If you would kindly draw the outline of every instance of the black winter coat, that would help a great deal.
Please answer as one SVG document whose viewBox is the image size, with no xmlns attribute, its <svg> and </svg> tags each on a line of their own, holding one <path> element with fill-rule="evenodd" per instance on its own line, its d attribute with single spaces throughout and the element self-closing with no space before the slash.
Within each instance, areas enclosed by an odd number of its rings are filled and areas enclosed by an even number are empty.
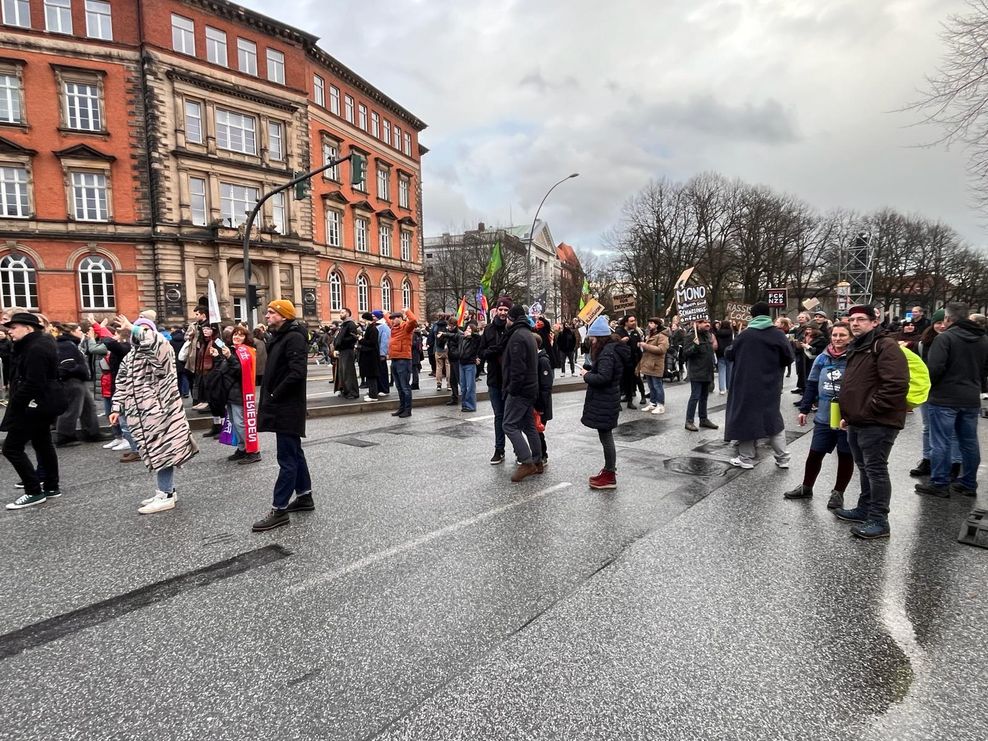
<svg viewBox="0 0 988 741">
<path fill-rule="evenodd" d="M 931 382 L 929 403 L 939 406 L 962 408 L 981 407 L 980 395 L 988 369 L 988 340 L 983 329 L 973 321 L 963 320 L 952 325 L 934 339 L 927 356 Z"/>
<path fill-rule="evenodd" d="M 793 362 L 793 348 L 785 334 L 776 327 L 770 326 L 764 329 L 747 328 L 736 337 L 726 357 L 733 362 L 733 373 L 727 403 L 725 440 L 748 441 L 771 437 L 784 430 L 785 426 L 780 407 L 785 368 Z"/>
<path fill-rule="evenodd" d="M 459 342 L 459 363 L 467 365 L 475 365 L 479 356 L 481 341 L 481 335 L 472 333 L 469 337 L 463 334 Z"/>
<path fill-rule="evenodd" d="M 334 349 L 338 351 L 354 350 L 358 340 L 358 336 L 356 323 L 351 318 L 341 323 L 333 343 Z M 306 332 L 306 346 L 308 346 L 308 338 Z M 270 347 L 269 349 L 269 359 L 270 357 Z M 302 328 L 304 333 L 304 326 Z"/>
<path fill-rule="evenodd" d="M 538 395 L 538 350 L 533 332 L 526 320 L 522 319 L 513 323 L 507 330 L 505 348 L 502 359 L 503 390 L 508 395 L 534 403 Z"/>
<path fill-rule="evenodd" d="M 632 351 L 626 344 L 619 342 L 610 342 L 601 351 L 593 365 L 592 370 L 586 373 L 583 378 L 587 385 L 586 395 L 581 423 L 590 428 L 600 430 L 611 430 L 616 427 L 621 409 L 621 380 L 626 368 L 632 365 Z"/>
<path fill-rule="evenodd" d="M 1 431 L 46 429 L 67 407 L 65 394 L 58 376 L 58 355 L 54 338 L 39 330 L 35 330 L 13 344 L 11 362 L 8 404 L 0 427 Z"/>
<path fill-rule="evenodd" d="M 568 328 L 563 328 L 559 335 L 556 339 L 556 343 L 559 351 L 564 354 L 567 354 L 575 350 L 577 346 L 577 335 L 573 330 L 567 327 Z"/>
<path fill-rule="evenodd" d="M 699 344 L 695 343 L 695 338 L 692 333 L 685 338 L 685 355 L 689 380 L 699 382 L 713 382 L 715 370 L 715 353 L 711 341 L 711 336 L 709 332 L 699 332 Z"/>
<path fill-rule="evenodd" d="M 501 362 L 507 335 L 505 322 L 495 319 L 486 326 L 482 335 L 481 342 L 480 356 L 487 364 L 487 386 L 501 389 L 503 385 L 503 378 Z"/>
<path fill-rule="evenodd" d="M 552 404 L 552 391 L 554 376 L 554 371 L 551 359 L 543 347 L 538 354 L 538 383 L 539 387 L 538 396 L 534 405 L 535 410 L 539 412 L 543 423 L 553 419 Z"/>
<path fill-rule="evenodd" d="M 455 362 L 459 362 L 460 357 L 463 334 L 455 324 L 449 327 L 445 336 L 449 359 Z"/>
<path fill-rule="evenodd" d="M 59 380 L 75 379 L 87 382 L 91 380 L 91 374 L 85 357 L 79 347 L 79 341 L 71 335 L 59 335 L 56 339 L 56 344 L 59 363 Z"/>
<path fill-rule="evenodd" d="M 379 330 L 377 324 L 371 323 L 365 328 L 363 337 L 358 341 L 358 367 L 361 375 L 366 378 L 377 378 L 379 374 L 380 359 L 379 350 Z"/>
<path fill-rule="evenodd" d="M 299 320 L 287 321 L 273 334 L 268 344 L 267 362 L 259 401 L 258 420 L 258 430 L 301 436 L 305 437 L 306 405 L 307 357 L 308 339 L 304 325 Z"/>
<path fill-rule="evenodd" d="M 10 367 L 13 348 L 13 343 L 9 338 L 0 340 L 0 379 L 1 377 L 5 386 L 11 375 Z"/>
</svg>

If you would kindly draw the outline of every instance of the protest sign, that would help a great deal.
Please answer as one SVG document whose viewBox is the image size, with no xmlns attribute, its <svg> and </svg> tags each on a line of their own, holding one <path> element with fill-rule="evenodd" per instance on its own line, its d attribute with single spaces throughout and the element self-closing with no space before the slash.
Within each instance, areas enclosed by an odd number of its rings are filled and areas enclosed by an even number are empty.
<svg viewBox="0 0 988 741">
<path fill-rule="evenodd" d="M 767 292 L 767 302 L 770 307 L 779 308 L 784 308 L 788 302 L 788 289 L 782 288 L 770 288 Z"/>
<path fill-rule="evenodd" d="M 636 297 L 632 294 L 621 294 L 612 296 L 612 302 L 615 312 L 622 311 L 627 311 L 634 310 L 637 302 Z"/>
<path fill-rule="evenodd" d="M 749 304 L 731 302 L 727 302 L 726 309 L 726 318 L 730 321 L 738 321 L 745 322 L 749 321 L 751 317 L 750 312 L 750 308 Z"/>
<path fill-rule="evenodd" d="M 801 306 L 807 311 L 811 311 L 820 305 L 820 301 L 815 298 L 811 298 L 803 301 Z"/>
<path fill-rule="evenodd" d="M 584 324 L 588 326 L 603 312 L 604 308 L 595 298 L 590 298 L 579 312 L 578 317 Z"/>
<path fill-rule="evenodd" d="M 675 294 L 678 314 L 681 322 L 685 323 L 709 319 L 709 310 L 707 300 L 707 288 L 703 286 L 690 286 L 677 289 Z"/>
</svg>

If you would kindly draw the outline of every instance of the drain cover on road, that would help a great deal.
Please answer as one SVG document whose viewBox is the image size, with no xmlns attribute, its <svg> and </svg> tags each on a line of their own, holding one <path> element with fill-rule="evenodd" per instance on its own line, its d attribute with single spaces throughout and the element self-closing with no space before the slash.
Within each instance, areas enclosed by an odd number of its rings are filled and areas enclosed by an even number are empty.
<svg viewBox="0 0 988 741">
<path fill-rule="evenodd" d="M 665 460 L 665 466 L 667 470 L 677 473 L 699 476 L 723 476 L 730 468 L 730 464 L 708 458 L 694 457 L 675 457 Z"/>
</svg>

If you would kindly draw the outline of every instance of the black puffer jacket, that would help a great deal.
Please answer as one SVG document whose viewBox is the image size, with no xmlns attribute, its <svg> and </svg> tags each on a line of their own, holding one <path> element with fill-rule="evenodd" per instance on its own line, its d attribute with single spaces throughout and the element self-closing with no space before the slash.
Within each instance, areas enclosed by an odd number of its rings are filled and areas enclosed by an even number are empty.
<svg viewBox="0 0 988 741">
<path fill-rule="evenodd" d="M 46 429 L 57 416 L 65 411 L 66 401 L 62 385 L 58 380 L 58 357 L 54 339 L 39 329 L 26 335 L 14 344 L 11 362 L 11 371 L 8 403 L 0 431 Z"/>
<path fill-rule="evenodd" d="M 56 344 L 59 363 L 59 380 L 75 379 L 87 382 L 91 380 L 91 376 L 87 362 L 79 347 L 79 340 L 69 334 L 63 334 L 56 337 Z"/>
<path fill-rule="evenodd" d="M 589 428 L 601 430 L 611 430 L 616 427 L 621 408 L 621 379 L 626 367 L 632 364 L 632 351 L 626 344 L 619 342 L 611 342 L 602 349 L 593 365 L 592 370 L 585 374 L 583 378 L 587 385 L 587 390 L 581 423 Z"/>
<path fill-rule="evenodd" d="M 543 423 L 553 419 L 552 404 L 552 390 L 554 378 L 554 372 L 552 363 L 547 351 L 543 347 L 538 353 L 539 394 L 534 405 L 535 410 L 540 413 Z"/>
<path fill-rule="evenodd" d="M 503 389 L 506 394 L 534 403 L 538 395 L 538 350 L 533 332 L 526 320 L 522 319 L 513 323 L 508 329 L 506 335 L 507 339 L 502 359 Z"/>
<path fill-rule="evenodd" d="M 462 331 L 454 324 L 450 324 L 445 337 L 447 350 L 450 361 L 459 362 L 461 350 L 461 345 L 463 337 Z"/>
<path fill-rule="evenodd" d="M 988 340 L 983 329 L 973 321 L 963 320 L 954 324 L 937 336 L 931 344 L 927 359 L 932 383 L 928 401 L 933 405 L 949 407 L 980 407 L 980 395 L 988 370 Z"/>
<path fill-rule="evenodd" d="M 715 370 L 715 352 L 711 340 L 711 334 L 707 332 L 699 332 L 698 336 L 699 342 L 695 342 L 695 336 L 686 336 L 685 353 L 689 379 L 698 382 L 713 382 Z"/>
<path fill-rule="evenodd" d="M 487 386 L 501 389 L 503 385 L 501 362 L 506 340 L 506 323 L 499 319 L 494 319 L 484 329 L 481 340 L 480 357 L 487 362 Z"/>
<path fill-rule="evenodd" d="M 285 322 L 272 336 L 268 346 L 267 362 L 259 401 L 258 430 L 301 436 L 305 436 L 306 404 L 307 355 L 308 340 L 305 326 L 298 320 Z"/>
</svg>

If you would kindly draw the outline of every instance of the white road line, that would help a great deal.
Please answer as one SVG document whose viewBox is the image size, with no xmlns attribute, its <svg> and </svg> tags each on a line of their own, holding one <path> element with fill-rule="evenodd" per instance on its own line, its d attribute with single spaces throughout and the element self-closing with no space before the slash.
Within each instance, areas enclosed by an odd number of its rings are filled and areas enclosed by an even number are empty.
<svg viewBox="0 0 988 741">
<path fill-rule="evenodd" d="M 309 588 L 326 584 L 384 560 L 417 548 L 444 536 L 468 528 L 513 509 L 572 486 L 571 482 L 562 482 L 520 500 L 487 511 L 470 518 L 457 522 L 391 548 L 371 554 L 347 565 L 292 586 L 289 591 L 296 594 Z"/>
<path fill-rule="evenodd" d="M 491 420 L 495 418 L 495 415 L 491 415 L 465 418 L 464 421 L 471 422 L 475 422 Z"/>
</svg>

